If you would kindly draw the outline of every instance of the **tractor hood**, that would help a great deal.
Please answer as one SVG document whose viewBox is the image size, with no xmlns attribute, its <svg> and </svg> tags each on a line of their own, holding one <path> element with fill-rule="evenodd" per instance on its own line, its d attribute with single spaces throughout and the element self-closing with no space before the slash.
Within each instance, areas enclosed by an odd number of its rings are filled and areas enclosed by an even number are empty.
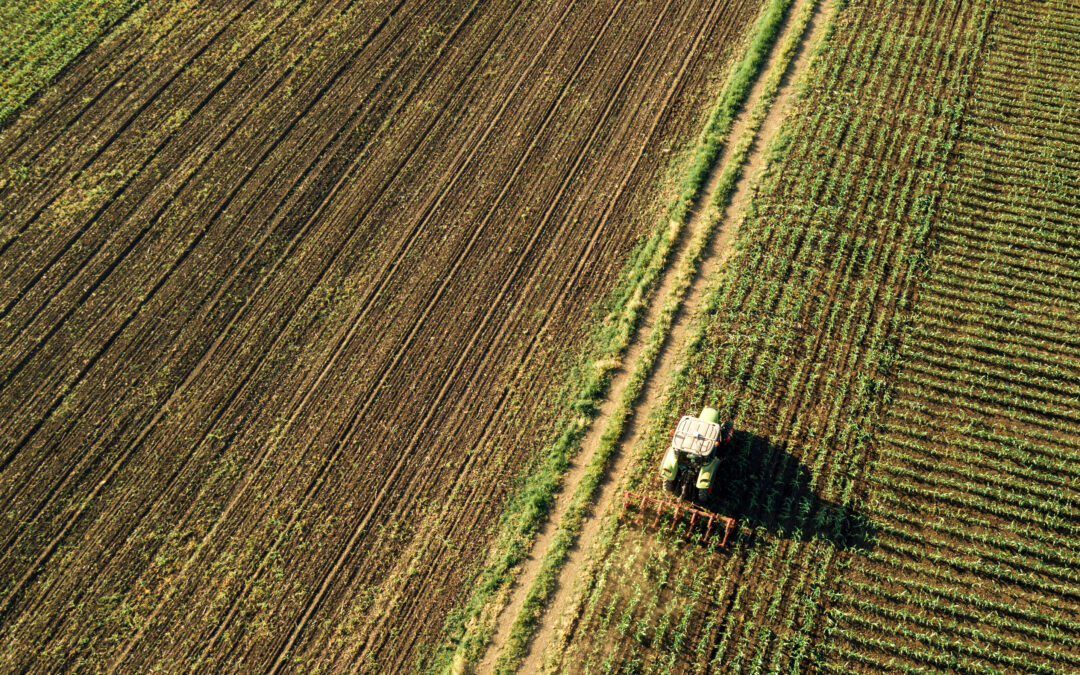
<svg viewBox="0 0 1080 675">
<path fill-rule="evenodd" d="M 705 457 L 711 453 L 720 437 L 721 428 L 719 424 L 704 421 L 692 416 L 684 416 L 678 424 L 670 446 L 676 451 Z"/>
</svg>

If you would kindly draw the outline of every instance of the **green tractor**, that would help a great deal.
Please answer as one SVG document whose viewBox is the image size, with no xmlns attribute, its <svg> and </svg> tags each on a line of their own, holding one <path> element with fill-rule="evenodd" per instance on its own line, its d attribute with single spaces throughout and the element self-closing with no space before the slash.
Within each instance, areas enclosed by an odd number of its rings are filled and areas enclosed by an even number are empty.
<svg viewBox="0 0 1080 675">
<path fill-rule="evenodd" d="M 664 490 L 685 499 L 690 499 L 704 505 L 710 504 L 712 490 L 724 450 L 733 437 L 733 425 L 730 421 L 719 425 L 719 415 L 716 409 L 705 407 L 698 417 L 683 416 L 677 425 L 669 448 L 661 465 L 661 474 Z"/>
</svg>

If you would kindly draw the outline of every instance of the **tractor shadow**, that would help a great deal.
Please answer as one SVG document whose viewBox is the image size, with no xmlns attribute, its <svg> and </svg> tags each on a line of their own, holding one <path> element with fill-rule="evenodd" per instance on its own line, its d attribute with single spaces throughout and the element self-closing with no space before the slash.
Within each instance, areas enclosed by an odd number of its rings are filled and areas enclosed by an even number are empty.
<svg viewBox="0 0 1080 675">
<path fill-rule="evenodd" d="M 811 470 L 783 446 L 745 431 L 736 431 L 722 464 L 709 510 L 785 538 L 802 540 L 819 539 L 828 541 L 838 548 L 869 551 L 875 546 L 877 529 L 867 517 L 846 506 L 822 498 L 816 493 L 824 487 L 821 480 L 813 483 Z"/>
</svg>

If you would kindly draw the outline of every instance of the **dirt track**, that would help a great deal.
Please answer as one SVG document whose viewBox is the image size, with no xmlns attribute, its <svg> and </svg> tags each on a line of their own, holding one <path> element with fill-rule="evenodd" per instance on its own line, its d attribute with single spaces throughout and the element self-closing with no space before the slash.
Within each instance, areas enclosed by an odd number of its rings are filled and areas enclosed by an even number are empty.
<svg viewBox="0 0 1080 675">
<path fill-rule="evenodd" d="M 680 149 L 695 133 L 730 45 L 757 9 L 751 0 L 655 4 L 561 2 L 530 10 L 513 3 L 334 2 L 319 6 L 252 0 L 209 11 L 184 1 L 150 6 L 138 23 L 126 23 L 73 65 L 0 135 L 0 273 L 0 410 L 6 418 L 0 445 L 1 662 L 11 668 L 38 666 L 269 668 L 297 658 L 311 665 L 384 669 L 422 662 L 479 559 L 513 477 L 544 437 L 554 413 L 544 405 L 590 317 L 589 307 L 609 292 L 633 245 L 653 222 L 668 149 Z"/>
</svg>

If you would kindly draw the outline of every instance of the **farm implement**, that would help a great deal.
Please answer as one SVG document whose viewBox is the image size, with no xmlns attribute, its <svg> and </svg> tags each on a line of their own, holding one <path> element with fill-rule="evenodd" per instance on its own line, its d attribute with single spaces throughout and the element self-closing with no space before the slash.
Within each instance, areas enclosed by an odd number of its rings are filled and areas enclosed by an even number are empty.
<svg viewBox="0 0 1080 675">
<path fill-rule="evenodd" d="M 706 510 L 677 498 L 659 498 L 624 490 L 622 516 L 626 513 L 628 507 L 635 506 L 639 511 L 638 518 L 642 519 L 647 511 L 656 511 L 651 527 L 656 528 L 664 516 L 669 513 L 672 517 L 670 527 L 674 528 L 681 518 L 689 516 L 690 520 L 685 536 L 689 537 L 699 523 L 705 526 L 705 539 L 711 536 L 713 529 L 719 525 L 723 525 L 723 537 L 719 546 L 724 546 L 735 524 L 733 519 Z"/>
<path fill-rule="evenodd" d="M 684 415 L 675 427 L 671 443 L 662 463 L 660 472 L 664 490 L 674 496 L 662 498 L 624 491 L 623 514 L 629 505 L 636 505 L 641 518 L 650 508 L 657 512 L 652 526 L 658 525 L 662 517 L 669 511 L 672 515 L 672 527 L 684 516 L 690 516 L 690 525 L 687 531 L 687 537 L 699 522 L 706 525 L 706 537 L 710 536 L 718 521 L 723 524 L 724 534 L 721 546 L 725 545 L 734 524 L 733 519 L 718 515 L 700 506 L 710 506 L 717 474 L 723 454 L 733 435 L 733 423 L 720 424 L 717 410 L 706 407 L 698 417 Z"/>
</svg>

